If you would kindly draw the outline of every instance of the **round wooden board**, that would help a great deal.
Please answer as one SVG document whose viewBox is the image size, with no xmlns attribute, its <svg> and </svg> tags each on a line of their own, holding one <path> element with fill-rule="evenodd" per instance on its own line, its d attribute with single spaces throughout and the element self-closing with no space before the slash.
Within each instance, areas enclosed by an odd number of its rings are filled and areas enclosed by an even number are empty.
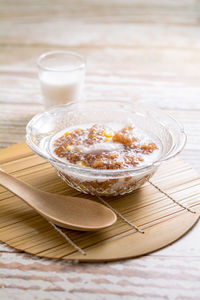
<svg viewBox="0 0 200 300">
<path fill-rule="evenodd" d="M 160 191 L 154 186 L 148 183 L 138 190 L 122 197 L 118 197 L 106 200 L 112 207 L 116 209 L 131 222 L 132 222 L 144 230 L 144 234 L 137 232 L 129 225 L 119 218 L 116 224 L 106 229 L 96 232 L 81 232 L 69 230 L 64 231 L 79 247 L 85 251 L 86 255 L 81 254 L 70 244 L 66 241 L 62 235 L 58 232 L 44 219 L 24 203 L 22 200 L 0 186 L 0 240 L 5 243 L 15 248 L 41 257 L 56 258 L 60 258 L 68 260 L 91 261 L 110 261 L 135 257 L 155 251 L 170 244 L 175 241 L 187 232 L 198 221 L 200 210 L 199 194 L 200 186 L 200 180 L 198 175 L 186 162 L 176 158 L 170 162 L 161 166 L 152 179 L 153 184 L 172 197 L 181 204 L 192 209 L 196 213 L 192 213 L 181 207 Z M 80 195 L 80 193 L 70 188 L 57 176 L 55 171 L 51 165 L 33 153 L 24 142 L 7 148 L 0 151 L 0 165 L 5 171 L 38 188 L 46 191 L 76 196 Z M 81 196 L 95 200 L 97 199 L 91 196 L 81 194 Z"/>
</svg>

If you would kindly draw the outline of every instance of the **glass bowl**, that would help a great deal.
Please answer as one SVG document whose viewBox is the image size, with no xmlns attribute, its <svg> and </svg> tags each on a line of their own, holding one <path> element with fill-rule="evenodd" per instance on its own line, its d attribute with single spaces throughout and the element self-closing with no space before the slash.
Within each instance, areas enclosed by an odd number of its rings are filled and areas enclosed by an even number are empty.
<svg viewBox="0 0 200 300">
<path fill-rule="evenodd" d="M 82 102 L 72 102 L 66 105 L 53 107 L 46 111 L 33 117 L 26 127 L 26 142 L 33 151 L 51 163 L 56 170 L 59 176 L 70 186 L 81 192 L 102 196 L 116 196 L 131 192 L 138 188 L 148 180 L 155 172 L 160 164 L 178 154 L 184 147 L 186 140 L 186 136 L 182 126 L 173 118 L 162 111 L 153 108 L 143 107 L 126 101 L 98 100 L 89 100 Z M 162 148 L 159 159 L 143 166 L 135 167 L 128 169 L 118 169 L 110 170 L 87 168 L 66 162 L 60 160 L 52 155 L 49 149 L 50 141 L 55 134 L 64 129 L 73 126 L 89 123 L 95 124 L 113 122 L 124 125 L 130 120 L 133 121 L 134 125 L 160 140 Z"/>
</svg>

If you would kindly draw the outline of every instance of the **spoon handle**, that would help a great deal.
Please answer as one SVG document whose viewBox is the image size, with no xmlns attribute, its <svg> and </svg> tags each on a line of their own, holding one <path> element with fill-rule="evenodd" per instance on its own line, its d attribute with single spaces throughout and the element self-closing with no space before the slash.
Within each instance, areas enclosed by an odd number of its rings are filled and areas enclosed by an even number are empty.
<svg viewBox="0 0 200 300">
<path fill-rule="evenodd" d="M 6 172 L 1 169 L 0 170 L 0 185 L 4 186 L 7 189 L 19 197 L 32 207 L 33 207 L 32 202 L 31 204 L 33 197 L 33 193 L 35 196 L 37 192 L 38 194 L 38 190 L 31 186 L 8 174 Z"/>
</svg>

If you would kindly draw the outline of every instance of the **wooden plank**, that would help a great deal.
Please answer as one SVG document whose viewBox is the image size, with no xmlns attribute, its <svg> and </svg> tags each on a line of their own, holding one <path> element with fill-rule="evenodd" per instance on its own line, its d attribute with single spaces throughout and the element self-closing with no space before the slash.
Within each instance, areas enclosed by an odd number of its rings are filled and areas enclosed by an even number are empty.
<svg viewBox="0 0 200 300">
<path fill-rule="evenodd" d="M 1 291 L 1 296 L 4 298 L 8 297 L 17 299 L 24 299 L 28 294 L 30 299 L 38 298 L 43 299 L 67 299 L 65 298 L 74 299 L 80 298 L 85 300 L 97 298 L 112 299 L 122 299 L 122 297 L 129 299 L 145 298 L 154 299 L 172 298 L 177 296 L 190 299 L 198 299 L 199 293 L 199 277 L 200 265 L 199 256 L 187 257 L 182 249 L 179 256 L 166 256 L 162 250 L 163 255 L 157 256 L 150 255 L 145 257 L 127 261 L 122 263 L 93 264 L 88 263 L 84 264 L 71 264 L 64 261 L 41 259 L 36 259 L 30 255 L 22 254 L 13 254 L 3 253 L 1 258 L 0 271 L 0 283 L 5 287 Z M 187 242 L 186 249 L 189 246 Z"/>
</svg>

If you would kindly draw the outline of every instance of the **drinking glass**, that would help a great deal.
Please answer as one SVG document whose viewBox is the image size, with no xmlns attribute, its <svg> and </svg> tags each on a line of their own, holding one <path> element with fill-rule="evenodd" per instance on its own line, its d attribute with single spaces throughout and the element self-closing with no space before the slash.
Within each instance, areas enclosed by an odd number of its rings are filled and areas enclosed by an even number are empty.
<svg viewBox="0 0 200 300">
<path fill-rule="evenodd" d="M 85 74 L 85 61 L 83 57 L 79 54 L 74 52 L 62 51 L 55 51 L 51 52 L 45 53 L 38 58 L 37 63 L 39 71 L 39 78 L 42 92 L 43 96 L 43 100 L 45 108 L 56 105 L 65 104 L 71 101 L 79 101 L 82 97 L 82 92 Z"/>
</svg>

